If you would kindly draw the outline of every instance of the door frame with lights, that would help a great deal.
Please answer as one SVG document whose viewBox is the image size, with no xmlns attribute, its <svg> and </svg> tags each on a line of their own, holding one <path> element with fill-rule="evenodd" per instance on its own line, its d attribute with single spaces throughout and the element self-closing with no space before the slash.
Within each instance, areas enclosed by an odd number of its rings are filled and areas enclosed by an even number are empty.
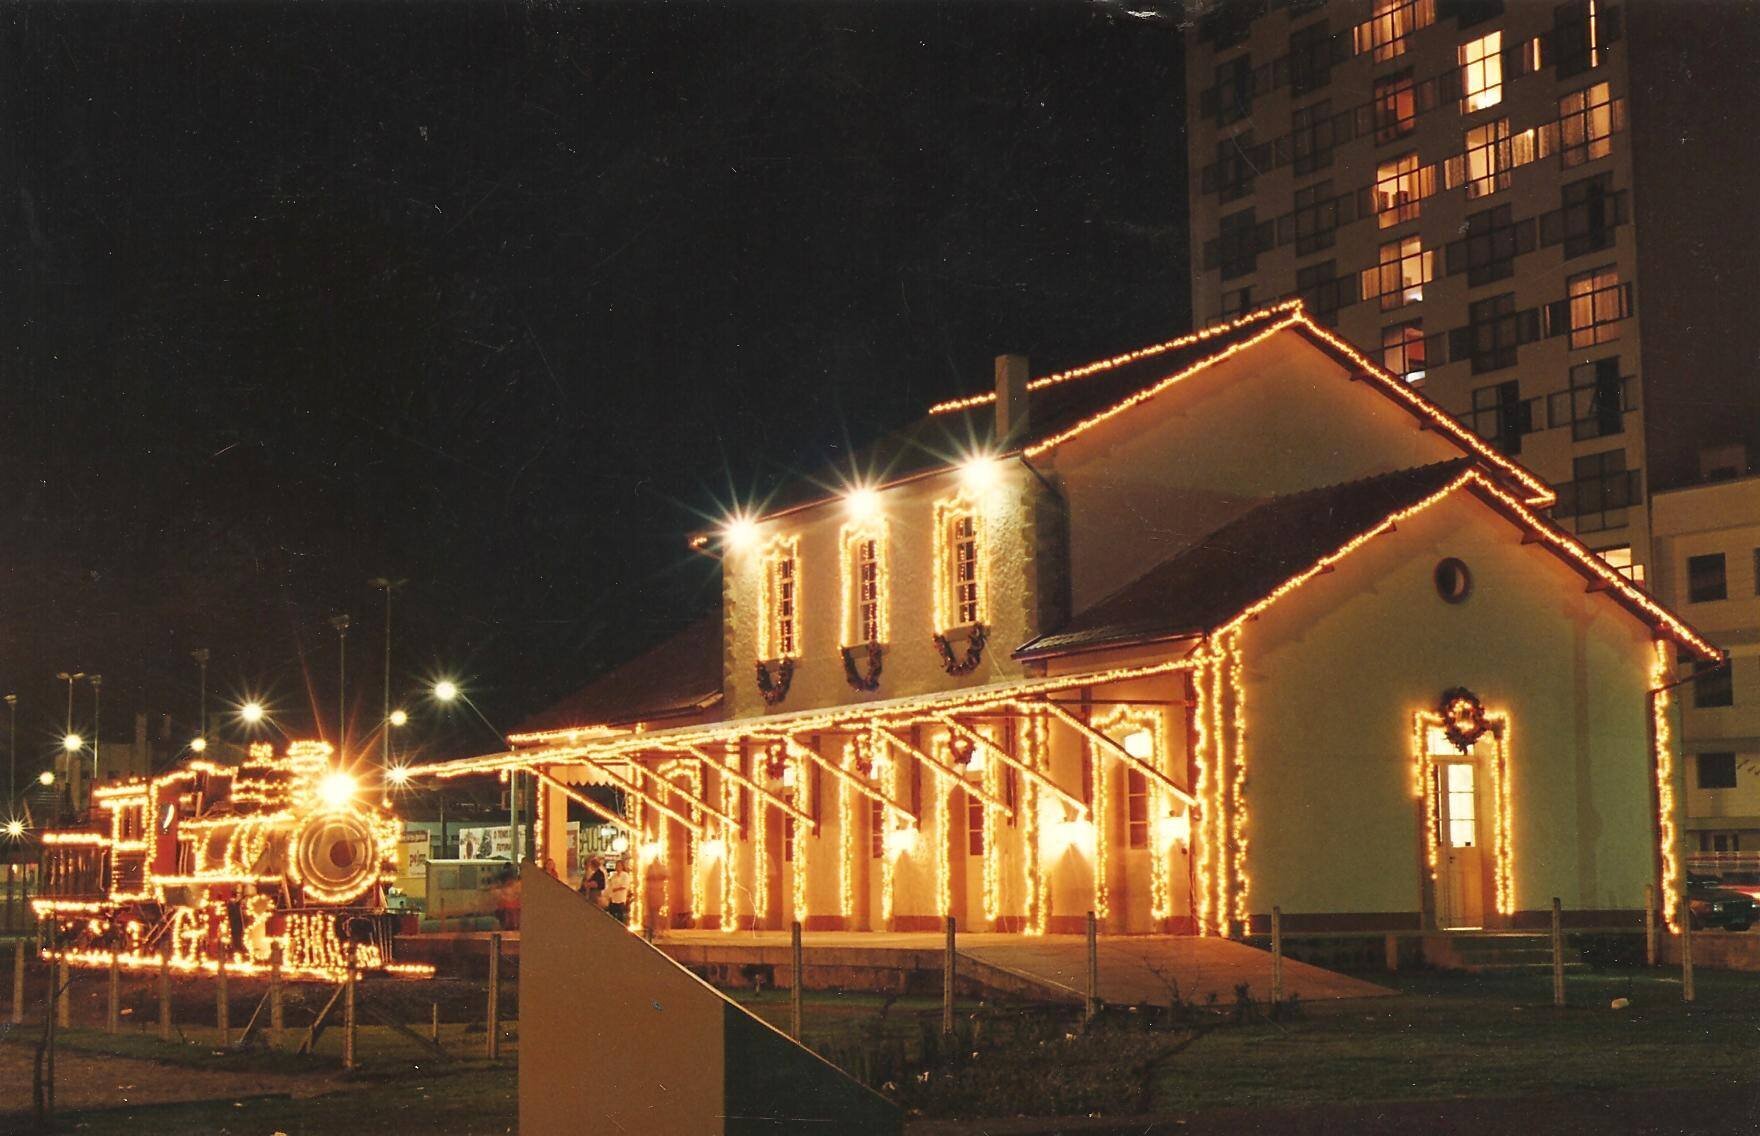
<svg viewBox="0 0 1760 1136">
<path fill-rule="evenodd" d="M 1410 777 L 1416 809 L 1422 923 L 1428 929 L 1504 928 L 1515 914 L 1508 713 L 1486 710 L 1476 695 L 1462 687 L 1445 691 L 1437 709 L 1414 713 Z M 1479 862 L 1477 884 L 1478 918 L 1470 909 L 1457 919 L 1445 910 L 1450 834 L 1444 829 L 1448 822 L 1448 769 L 1461 766 L 1473 768 L 1474 845 Z"/>
</svg>

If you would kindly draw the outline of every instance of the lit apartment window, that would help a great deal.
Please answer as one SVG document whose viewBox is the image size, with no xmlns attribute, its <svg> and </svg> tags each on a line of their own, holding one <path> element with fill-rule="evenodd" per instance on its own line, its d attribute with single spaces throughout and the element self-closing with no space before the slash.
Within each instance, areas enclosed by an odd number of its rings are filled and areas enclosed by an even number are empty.
<svg viewBox="0 0 1760 1136">
<path fill-rule="evenodd" d="M 1385 228 L 1419 218 L 1422 197 L 1421 188 L 1422 178 L 1416 153 L 1410 153 L 1379 164 L 1374 194 L 1374 202 L 1379 227 Z"/>
<path fill-rule="evenodd" d="M 1408 382 L 1417 383 L 1425 378 L 1426 358 L 1426 346 L 1420 319 L 1384 328 L 1382 338 L 1382 356 L 1384 368 L 1393 374 L 1403 376 Z"/>
<path fill-rule="evenodd" d="M 1500 119 L 1468 130 L 1464 139 L 1464 159 L 1467 196 L 1475 199 L 1510 187 L 1512 160 L 1508 119 Z"/>
<path fill-rule="evenodd" d="M 1435 252 L 1422 249 L 1421 239 L 1416 235 L 1380 245 L 1378 266 L 1362 272 L 1361 288 L 1363 299 L 1379 297 L 1381 310 L 1389 311 L 1423 299 L 1423 286 L 1433 279 Z"/>
<path fill-rule="evenodd" d="M 1410 69 L 1377 79 L 1374 84 L 1371 104 L 1375 130 L 1375 139 L 1378 144 L 1389 142 L 1410 134 L 1415 128 L 1415 92 L 1412 73 Z"/>
<path fill-rule="evenodd" d="M 1634 562 L 1630 545 L 1626 544 L 1598 550 L 1597 554 L 1611 567 L 1622 576 L 1636 584 L 1643 584 L 1645 580 L 1645 573 L 1643 564 Z"/>
<path fill-rule="evenodd" d="M 1611 138 L 1614 131 L 1614 107 L 1608 83 L 1603 82 L 1565 96 L 1559 102 L 1561 163 L 1568 168 L 1604 157 L 1611 153 Z"/>
<path fill-rule="evenodd" d="M 1501 31 L 1494 31 L 1486 35 L 1461 45 L 1458 52 L 1462 89 L 1462 113 L 1471 113 L 1496 105 L 1502 101 Z"/>
<path fill-rule="evenodd" d="M 1569 344 L 1572 349 L 1589 347 L 1617 339 L 1620 331 L 1619 322 L 1628 316 L 1626 290 L 1621 284 L 1617 271 L 1609 266 L 1569 278 L 1567 290 L 1569 313 Z"/>
<path fill-rule="evenodd" d="M 798 626 L 799 576 L 798 540 L 792 539 L 775 541 L 763 562 L 762 601 L 759 652 L 760 659 L 799 658 Z"/>
<path fill-rule="evenodd" d="M 1371 18 L 1354 29 L 1353 44 L 1356 54 L 1370 52 L 1374 61 L 1384 62 L 1404 54 L 1407 49 L 1407 40 L 1411 33 L 1434 22 L 1435 16 L 1435 0 L 1374 0 Z"/>
<path fill-rule="evenodd" d="M 1688 601 L 1693 603 L 1723 600 L 1728 597 L 1725 555 L 1720 553 L 1688 557 L 1687 561 Z"/>
</svg>

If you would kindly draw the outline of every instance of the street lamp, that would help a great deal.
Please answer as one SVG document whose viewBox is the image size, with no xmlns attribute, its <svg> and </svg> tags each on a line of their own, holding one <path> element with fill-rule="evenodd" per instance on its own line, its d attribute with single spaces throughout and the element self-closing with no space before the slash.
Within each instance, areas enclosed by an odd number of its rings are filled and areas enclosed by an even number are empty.
<svg viewBox="0 0 1760 1136">
<path fill-rule="evenodd" d="M 389 721 L 391 717 L 392 609 L 393 592 L 408 580 L 379 577 L 369 581 L 369 586 L 383 589 L 385 593 L 385 634 L 383 708 L 383 720 Z M 389 769 L 391 757 L 390 734 L 382 729 L 382 750 L 381 767 Z"/>
<path fill-rule="evenodd" d="M 45 787 L 52 786 L 55 782 L 56 778 L 53 770 L 45 770 L 39 773 L 37 780 L 39 784 Z"/>
<path fill-rule="evenodd" d="M 196 752 L 202 752 L 206 747 L 205 737 L 206 731 L 206 676 L 211 653 L 206 647 L 191 651 L 191 657 L 199 664 L 198 727 L 195 740 L 202 743 L 199 747 L 192 741 L 191 749 Z"/>
<path fill-rule="evenodd" d="M 254 699 L 245 703 L 238 709 L 238 715 L 241 721 L 248 725 L 257 725 L 264 720 L 266 712 L 262 704 Z"/>
<path fill-rule="evenodd" d="M 84 747 L 84 740 L 81 735 L 69 731 L 62 739 L 63 750 L 69 754 L 78 752 Z"/>
<path fill-rule="evenodd" d="M 460 690 L 456 683 L 450 680 L 442 679 L 434 684 L 432 691 L 434 697 L 440 702 L 449 703 L 455 701 L 460 695 Z"/>
<path fill-rule="evenodd" d="M 339 760 L 345 751 L 346 705 L 346 634 L 351 622 L 349 614 L 339 614 L 330 618 L 329 623 L 337 631 L 339 643 L 338 706 L 338 728 L 336 748 Z"/>
<path fill-rule="evenodd" d="M 391 711 L 387 716 L 388 723 L 394 727 L 400 728 L 408 724 L 409 718 L 407 712 L 400 708 Z"/>
</svg>

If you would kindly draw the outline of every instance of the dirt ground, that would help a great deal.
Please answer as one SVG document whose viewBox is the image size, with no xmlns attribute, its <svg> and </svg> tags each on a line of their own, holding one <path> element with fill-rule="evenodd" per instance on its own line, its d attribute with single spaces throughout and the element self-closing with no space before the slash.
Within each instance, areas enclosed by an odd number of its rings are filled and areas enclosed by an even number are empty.
<svg viewBox="0 0 1760 1136">
<path fill-rule="evenodd" d="M 56 1108 L 63 1113 L 98 1108 L 275 1095 L 306 1097 L 334 1091 L 344 1083 L 338 1077 L 324 1074 L 279 1074 L 256 1071 L 222 1071 L 168 1065 L 157 1062 L 110 1056 L 100 1056 L 61 1050 L 56 1059 Z M 0 1130 L 9 1115 L 28 1114 L 32 1101 L 33 1049 L 20 1045 L 0 1045 Z"/>
</svg>

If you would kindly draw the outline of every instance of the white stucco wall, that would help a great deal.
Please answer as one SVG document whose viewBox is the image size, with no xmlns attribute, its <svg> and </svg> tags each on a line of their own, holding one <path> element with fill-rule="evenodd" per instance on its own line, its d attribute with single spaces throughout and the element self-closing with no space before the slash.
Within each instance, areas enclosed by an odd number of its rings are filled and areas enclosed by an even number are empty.
<svg viewBox="0 0 1760 1136">
<path fill-rule="evenodd" d="M 1608 597 L 1587 592 L 1583 578 L 1471 497 L 1460 493 L 1364 546 L 1330 573 L 1315 578 L 1248 627 L 1244 639 L 1249 725 L 1250 870 L 1255 914 L 1279 904 L 1286 913 L 1415 912 L 1419 906 L 1421 833 L 1410 773 L 1412 713 L 1436 705 L 1444 689 L 1464 685 L 1511 718 L 1513 877 L 1516 911 L 1544 911 L 1556 894 L 1568 909 L 1638 909 L 1653 875 L 1647 690 L 1651 631 Z M 1461 558 L 1474 574 L 1473 595 L 1459 606 L 1443 602 L 1434 590 L 1433 566 L 1448 555 Z"/>
<path fill-rule="evenodd" d="M 849 518 L 841 499 L 760 523 L 756 540 L 724 555 L 725 686 L 730 716 L 743 717 L 906 696 L 1001 681 L 1023 673 L 1008 654 L 1034 634 L 1038 596 L 1032 553 L 1037 545 L 1033 500 L 1042 490 L 1031 473 L 1015 461 L 996 462 L 996 484 L 984 495 L 990 641 L 979 666 L 966 675 L 948 676 L 933 642 L 934 504 L 959 492 L 959 474 L 954 471 L 880 491 L 880 513 L 889 525 L 890 632 L 878 691 L 858 692 L 847 682 L 841 656 L 840 535 Z M 799 536 L 801 653 L 787 697 L 774 707 L 764 704 L 754 678 L 764 551 L 775 537 Z"/>
<path fill-rule="evenodd" d="M 1035 462 L 1056 478 L 1069 504 L 1072 588 L 1075 611 L 1096 601 L 1266 498 L 1460 457 L 1462 450 L 1433 431 L 1420 430 L 1418 418 L 1364 381 L 1349 381 L 1343 368 L 1296 333 L 1286 332 L 1241 352 L 1075 438 Z"/>
</svg>

